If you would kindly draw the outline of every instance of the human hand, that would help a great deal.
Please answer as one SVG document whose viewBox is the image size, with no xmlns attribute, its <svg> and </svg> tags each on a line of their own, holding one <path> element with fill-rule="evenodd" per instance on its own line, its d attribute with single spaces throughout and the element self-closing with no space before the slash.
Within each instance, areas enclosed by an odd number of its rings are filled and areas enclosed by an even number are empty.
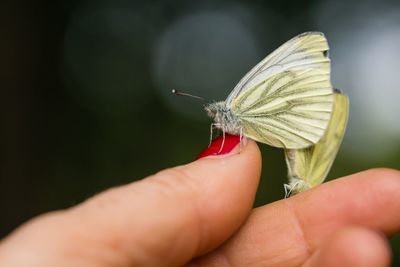
<svg viewBox="0 0 400 267">
<path fill-rule="evenodd" d="M 33 219 L 15 231 L 0 243 L 0 266 L 24 267 L 29 266 L 53 267 L 82 266 L 88 267 L 163 266 L 219 266 L 223 267 L 244 266 L 301 266 L 305 267 L 350 266 L 389 266 L 390 252 L 385 237 L 400 231 L 400 171 L 385 169 L 376 169 L 355 174 L 329 182 L 303 193 L 252 210 L 261 170 L 261 157 L 256 143 L 248 139 L 239 152 L 238 145 L 227 155 L 202 158 L 190 164 L 165 170 L 138 182 L 108 190 L 70 209 L 48 213 Z M 227 137 L 227 148 L 235 146 L 238 140 L 233 137 Z"/>
</svg>

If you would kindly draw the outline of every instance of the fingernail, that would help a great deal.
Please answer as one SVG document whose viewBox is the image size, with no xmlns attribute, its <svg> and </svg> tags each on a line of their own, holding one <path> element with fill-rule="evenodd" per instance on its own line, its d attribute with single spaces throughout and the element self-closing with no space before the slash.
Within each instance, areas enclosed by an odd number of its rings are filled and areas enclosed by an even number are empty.
<svg viewBox="0 0 400 267">
<path fill-rule="evenodd" d="M 210 146 L 205 149 L 198 155 L 196 159 L 198 159 L 209 156 L 225 155 L 228 154 L 233 151 L 236 146 L 240 143 L 240 136 L 227 134 L 225 136 L 225 141 L 223 142 L 223 136 L 219 136 L 215 139 L 212 142 Z M 242 142 L 246 141 L 242 138 Z M 222 144 L 223 143 L 224 143 L 222 149 L 221 148 Z"/>
</svg>

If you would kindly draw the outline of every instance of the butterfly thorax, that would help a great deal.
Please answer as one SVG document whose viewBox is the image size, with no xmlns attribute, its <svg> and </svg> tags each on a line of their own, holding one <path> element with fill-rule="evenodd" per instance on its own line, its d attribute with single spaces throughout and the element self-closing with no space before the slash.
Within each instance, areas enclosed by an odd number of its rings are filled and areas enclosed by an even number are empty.
<svg viewBox="0 0 400 267">
<path fill-rule="evenodd" d="M 223 131 L 227 133 L 234 134 L 240 134 L 242 130 L 242 125 L 240 120 L 236 115 L 232 113 L 232 111 L 226 108 L 225 102 L 221 101 L 222 102 L 216 102 L 208 104 L 204 107 L 209 117 L 211 117 L 215 122 L 215 126 Z"/>
</svg>

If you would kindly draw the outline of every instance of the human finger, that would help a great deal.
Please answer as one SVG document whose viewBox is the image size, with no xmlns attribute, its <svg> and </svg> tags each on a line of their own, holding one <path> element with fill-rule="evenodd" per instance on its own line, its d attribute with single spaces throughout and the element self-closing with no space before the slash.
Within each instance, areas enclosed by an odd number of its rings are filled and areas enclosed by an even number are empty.
<svg viewBox="0 0 400 267">
<path fill-rule="evenodd" d="M 229 262 L 228 266 L 283 266 L 288 267 L 301 265 L 313 254 L 329 235 L 341 228 L 350 225 L 356 225 L 368 228 L 389 235 L 400 231 L 400 171 L 385 169 L 375 169 L 362 172 L 328 182 L 317 187 L 289 198 L 272 203 L 256 209 L 252 213 L 238 233 L 222 246 L 208 255 L 191 262 L 195 266 L 226 266 Z"/>
<path fill-rule="evenodd" d="M 306 262 L 302 267 L 318 267 L 322 266 L 327 267 L 388 267 L 390 264 L 390 249 L 386 240 L 383 235 L 376 232 L 370 229 L 352 226 L 341 229 L 328 238 L 314 253 Z"/>
<path fill-rule="evenodd" d="M 169 169 L 135 183 L 111 189 L 92 198 L 77 207 L 43 216 L 31 221 L 11 235 L 0 246 L 0 266 L 21 266 L 25 263 L 32 264 L 28 266 L 94 266 L 180 266 L 193 257 L 201 255 L 218 246 L 234 233 L 245 220 L 251 210 L 260 176 L 261 158 L 257 145 L 251 140 L 245 141 L 240 148 L 238 137 L 226 136 L 225 145 L 232 145 L 232 140 L 236 141 L 236 147 L 228 155 L 207 157 L 186 165 Z M 207 153 L 215 153 L 209 149 Z M 221 143 L 221 138 L 215 141 Z"/>
</svg>

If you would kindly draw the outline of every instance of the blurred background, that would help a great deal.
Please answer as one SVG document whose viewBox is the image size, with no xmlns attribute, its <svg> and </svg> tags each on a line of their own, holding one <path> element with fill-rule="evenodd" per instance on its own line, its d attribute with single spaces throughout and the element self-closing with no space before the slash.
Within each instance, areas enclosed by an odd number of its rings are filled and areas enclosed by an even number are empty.
<svg viewBox="0 0 400 267">
<path fill-rule="evenodd" d="M 345 139 L 329 178 L 339 177 L 373 167 L 385 167 L 400 168 L 400 52 L 400 3 L 396 1 L 348 1 L 344 0 L 262 1 L 185 1 L 85 0 L 45 1 L 3 0 L 0 4 L 0 111 L 0 145 L 1 149 L 0 182 L 0 237 L 4 236 L 29 218 L 43 212 L 69 207 L 106 188 L 134 181 L 164 168 L 189 162 L 208 144 L 210 121 L 203 110 L 201 102 L 171 95 L 171 89 L 175 88 L 205 97 L 207 101 L 224 100 L 241 77 L 254 65 L 279 45 L 300 33 L 311 30 L 323 31 L 329 40 L 331 51 L 333 85 L 349 95 L 351 104 L 350 118 Z M 260 144 L 264 159 L 263 175 L 256 201 L 256 207 L 284 197 L 283 184 L 286 180 L 286 168 L 282 151 Z M 392 244 L 395 257 L 394 266 L 400 266 L 400 237 L 393 237 Z"/>
</svg>

